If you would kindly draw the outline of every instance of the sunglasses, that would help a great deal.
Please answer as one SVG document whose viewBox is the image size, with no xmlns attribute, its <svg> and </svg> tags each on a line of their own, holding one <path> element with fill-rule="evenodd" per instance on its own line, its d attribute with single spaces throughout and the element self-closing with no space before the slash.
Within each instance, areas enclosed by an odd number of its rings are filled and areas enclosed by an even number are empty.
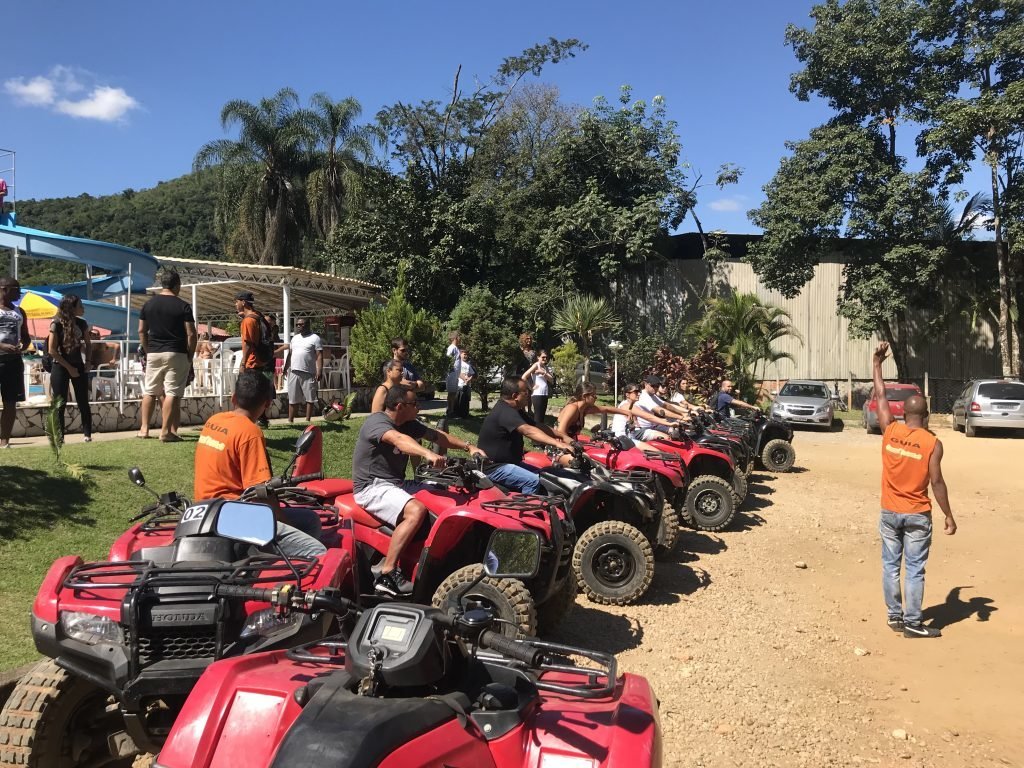
<svg viewBox="0 0 1024 768">
<path fill-rule="evenodd" d="M 418 409 L 421 407 L 418 401 L 406 401 L 399 404 L 402 405 L 409 406 Z"/>
</svg>

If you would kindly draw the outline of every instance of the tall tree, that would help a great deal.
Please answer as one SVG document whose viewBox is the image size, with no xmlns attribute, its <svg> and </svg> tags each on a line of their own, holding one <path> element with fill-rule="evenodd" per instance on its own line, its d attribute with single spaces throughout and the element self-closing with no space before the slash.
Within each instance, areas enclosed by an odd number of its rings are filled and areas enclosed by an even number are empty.
<svg viewBox="0 0 1024 768">
<path fill-rule="evenodd" d="M 928 155 L 932 167 L 944 170 L 943 185 L 961 184 L 966 170 L 979 158 L 989 167 L 993 230 L 999 285 L 998 335 L 1004 376 L 1024 372 L 1024 277 L 1024 80 L 1024 4 L 1017 0 L 930 0 L 925 35 L 934 45 L 934 56 L 952 76 L 944 94 L 928 104 L 929 129 L 919 138 L 919 149 Z M 1012 348 L 1015 325 L 1017 349 Z"/>
<path fill-rule="evenodd" d="M 355 124 L 363 108 L 353 96 L 335 103 L 326 93 L 318 92 L 311 97 L 307 117 L 309 130 L 318 144 L 318 156 L 315 168 L 307 179 L 308 196 L 311 220 L 317 237 L 327 240 L 338 226 L 347 206 L 358 202 L 361 197 L 362 172 L 373 151 L 368 131 Z"/>
<path fill-rule="evenodd" d="M 221 124 L 225 131 L 238 127 L 238 140 L 222 139 L 209 142 L 200 149 L 193 162 L 194 171 L 221 165 L 232 184 L 233 193 L 229 202 L 230 210 L 221 213 L 234 221 L 230 245 L 236 257 L 270 265 L 292 264 L 300 250 L 302 228 L 306 215 L 302 178 L 308 167 L 311 138 L 304 113 L 299 110 L 297 93 L 289 88 L 283 88 L 274 95 L 255 104 L 242 100 L 233 100 L 224 105 L 221 112 Z"/>
<path fill-rule="evenodd" d="M 512 364 L 518 348 L 516 336 L 513 332 L 510 314 L 495 295 L 484 285 L 478 285 L 465 291 L 452 312 L 449 325 L 451 330 L 456 330 L 460 332 L 464 349 L 468 350 L 477 374 L 472 387 L 481 395 L 481 405 L 485 411 L 488 407 L 488 394 L 494 389 L 493 378 Z"/>
</svg>

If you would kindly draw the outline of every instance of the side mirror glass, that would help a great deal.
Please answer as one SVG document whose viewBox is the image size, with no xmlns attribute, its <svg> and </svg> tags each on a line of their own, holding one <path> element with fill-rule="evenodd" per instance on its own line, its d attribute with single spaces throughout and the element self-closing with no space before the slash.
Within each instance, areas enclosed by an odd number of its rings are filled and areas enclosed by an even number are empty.
<svg viewBox="0 0 1024 768">
<path fill-rule="evenodd" d="M 223 537 L 263 547 L 274 540 L 276 533 L 276 527 L 273 510 L 265 504 L 232 501 L 223 503 L 220 507 L 216 523 L 216 533 Z"/>
<path fill-rule="evenodd" d="M 534 577 L 539 570 L 541 554 L 541 543 L 539 534 L 533 531 L 495 530 L 491 535 L 484 560 L 484 573 L 489 577 L 529 579 Z"/>
<path fill-rule="evenodd" d="M 142 471 L 137 467 L 132 467 L 128 472 L 129 479 L 136 485 L 140 487 L 145 487 L 145 481 Z"/>
<path fill-rule="evenodd" d="M 308 430 L 303 432 L 297 440 L 294 452 L 296 456 L 302 456 L 310 450 L 316 438 L 316 434 L 314 430 Z"/>
</svg>

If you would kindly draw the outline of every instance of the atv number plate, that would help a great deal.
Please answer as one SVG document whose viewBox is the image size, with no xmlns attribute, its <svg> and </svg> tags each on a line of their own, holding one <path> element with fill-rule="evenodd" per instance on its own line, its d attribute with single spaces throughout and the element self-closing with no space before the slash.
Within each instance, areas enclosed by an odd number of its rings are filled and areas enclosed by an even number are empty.
<svg viewBox="0 0 1024 768">
<path fill-rule="evenodd" d="M 183 514 L 181 520 L 182 523 L 184 523 L 203 519 L 208 509 L 208 505 L 198 505 L 187 508 Z"/>
</svg>

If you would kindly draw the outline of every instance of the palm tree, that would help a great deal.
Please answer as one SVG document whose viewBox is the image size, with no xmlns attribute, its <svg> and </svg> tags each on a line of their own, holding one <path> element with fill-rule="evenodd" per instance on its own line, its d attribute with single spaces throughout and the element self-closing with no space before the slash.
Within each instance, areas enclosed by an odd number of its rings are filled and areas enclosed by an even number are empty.
<svg viewBox="0 0 1024 768">
<path fill-rule="evenodd" d="M 334 103 L 326 93 L 315 93 L 310 100 L 310 108 L 306 115 L 309 131 L 323 149 L 317 167 L 308 177 L 307 186 L 311 219 L 319 237 L 326 240 L 338 225 L 347 206 L 358 201 L 361 195 L 362 169 L 366 160 L 372 155 L 372 147 L 367 131 L 354 125 L 363 108 L 353 96 Z"/>
<path fill-rule="evenodd" d="M 704 338 L 713 338 L 719 342 L 718 350 L 735 373 L 741 391 L 750 392 L 759 377 L 763 378 L 769 364 L 784 359 L 792 359 L 791 354 L 774 350 L 774 343 L 791 335 L 802 342 L 802 338 L 791 323 L 788 313 L 776 306 L 763 302 L 754 294 L 738 293 L 709 301 L 706 305 L 706 315 L 693 327 L 693 332 Z"/>
<path fill-rule="evenodd" d="M 255 104 L 242 100 L 229 101 L 221 110 L 221 125 L 226 130 L 239 126 L 238 140 L 222 139 L 209 142 L 201 148 L 194 158 L 193 167 L 195 171 L 219 165 L 237 186 L 230 202 L 235 223 L 232 243 L 248 257 L 261 264 L 288 264 L 298 254 L 301 229 L 305 214 L 301 180 L 309 161 L 311 140 L 305 113 L 298 108 L 298 97 L 294 90 L 285 88 Z"/>
<path fill-rule="evenodd" d="M 590 363 L 590 353 L 595 335 L 605 331 L 613 330 L 619 327 L 620 321 L 612 307 L 604 298 L 587 295 L 574 295 L 567 298 L 561 307 L 556 309 L 552 321 L 552 330 L 575 335 L 579 342 L 579 349 L 584 358 L 584 368 L 583 381 L 589 381 Z"/>
</svg>

